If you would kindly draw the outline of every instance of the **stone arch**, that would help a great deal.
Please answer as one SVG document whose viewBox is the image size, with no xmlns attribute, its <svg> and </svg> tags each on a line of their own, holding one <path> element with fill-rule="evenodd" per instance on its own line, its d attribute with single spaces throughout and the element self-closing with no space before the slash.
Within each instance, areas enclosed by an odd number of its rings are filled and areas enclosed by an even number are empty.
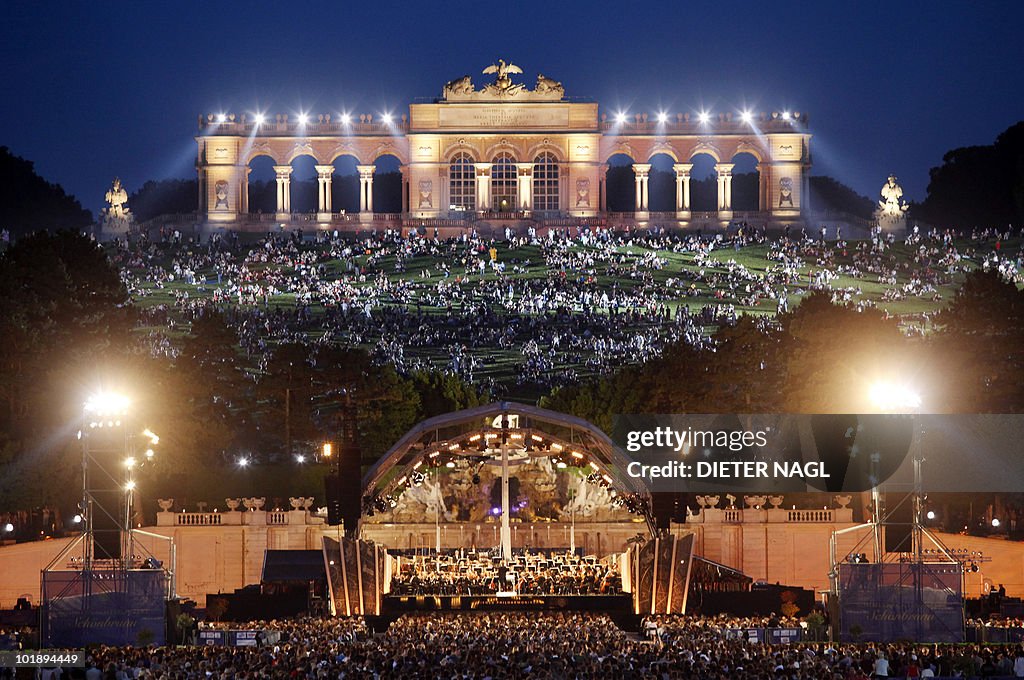
<svg viewBox="0 0 1024 680">
<path fill-rule="evenodd" d="M 678 163 L 678 156 L 663 147 L 656 147 L 651 150 L 646 162 L 651 165 L 648 177 L 648 210 L 658 212 L 669 212 L 675 210 L 676 198 L 676 185 L 673 165 Z"/>
<path fill-rule="evenodd" d="M 609 154 L 605 161 L 608 166 L 606 177 L 605 186 L 607 209 L 613 212 L 631 212 L 638 209 L 635 203 L 635 174 L 632 167 L 637 161 L 634 155 L 624 152 Z"/>
<path fill-rule="evenodd" d="M 270 145 L 265 142 L 252 145 L 246 157 L 246 165 L 248 165 L 255 159 L 261 156 L 269 157 L 275 165 L 281 164 L 279 155 Z"/>
<path fill-rule="evenodd" d="M 408 164 L 408 157 L 399 146 L 389 142 L 384 142 L 375 147 L 368 155 L 369 163 L 375 164 L 378 159 L 383 156 L 389 155 L 397 158 L 402 165 Z"/>
<path fill-rule="evenodd" d="M 325 155 L 325 164 L 334 164 L 337 159 L 343 156 L 353 156 L 359 164 L 363 164 L 363 158 L 358 149 L 352 143 L 343 143 L 338 145 Z"/>
<path fill-rule="evenodd" d="M 288 161 L 284 164 L 290 164 L 297 158 L 301 156 L 309 156 L 313 158 L 315 163 L 321 163 L 320 159 L 315 152 L 312 146 L 309 142 L 297 142 L 289 150 L 286 157 Z"/>
<path fill-rule="evenodd" d="M 318 197 L 317 174 L 314 167 L 320 163 L 309 144 L 302 145 L 296 144 L 292 150 L 288 164 L 292 167 L 289 187 L 291 212 L 298 213 L 311 213 L 317 211 L 318 203 Z"/>
<path fill-rule="evenodd" d="M 620 155 L 628 156 L 636 162 L 636 159 L 640 157 L 635 148 L 625 140 L 618 140 L 602 154 L 601 163 L 608 163 L 614 157 Z"/>
<path fill-rule="evenodd" d="M 674 163 L 680 163 L 680 155 L 670 143 L 666 142 L 659 142 L 652 145 L 646 155 L 647 159 L 643 162 L 650 163 L 652 158 L 657 155 L 665 155 L 671 158 Z"/>
<path fill-rule="evenodd" d="M 514 162 L 519 162 L 527 160 L 522 154 L 520 149 L 513 144 L 505 140 L 492 145 L 486 149 L 482 157 L 485 162 L 492 162 L 500 154 L 505 153 L 510 154 Z"/>
<path fill-rule="evenodd" d="M 732 210 L 742 212 L 763 210 L 763 182 L 761 160 L 753 150 L 741 142 L 728 162 L 733 164 L 730 193 Z"/>
<path fill-rule="evenodd" d="M 344 148 L 339 146 L 328 155 L 332 160 L 328 164 L 333 166 L 331 187 L 332 195 L 332 212 L 358 213 L 360 207 L 358 166 L 362 163 L 354 148 Z"/>
<path fill-rule="evenodd" d="M 736 145 L 735 149 L 732 155 L 733 159 L 737 155 L 743 153 L 747 153 L 754 157 L 758 163 L 764 163 L 768 155 L 768 151 L 761 145 L 753 143 L 746 139 L 741 139 Z"/>
<path fill-rule="evenodd" d="M 445 163 L 450 164 L 455 157 L 461 153 L 466 153 L 474 162 L 479 161 L 482 157 L 479 149 L 474 145 L 467 143 L 463 140 L 460 140 L 445 149 L 442 157 Z"/>
<path fill-rule="evenodd" d="M 693 162 L 694 157 L 698 155 L 705 154 L 714 159 L 717 164 L 723 162 L 723 153 L 714 145 L 706 141 L 701 141 L 691 148 L 687 156 L 687 162 Z"/>
<path fill-rule="evenodd" d="M 252 213 L 272 213 L 276 211 L 276 181 L 273 166 L 279 165 L 277 158 L 269 148 L 255 149 L 246 163 L 246 171 L 244 179 L 245 202 L 245 212 Z"/>
<path fill-rule="evenodd" d="M 394 213 L 401 212 L 403 203 L 402 194 L 404 188 L 401 173 L 401 168 L 404 164 L 400 156 L 391 149 L 374 156 L 375 171 L 372 190 L 373 194 L 373 212 Z"/>
<path fill-rule="evenodd" d="M 566 155 L 564 149 L 554 144 L 547 140 L 545 140 L 529 147 L 527 152 L 523 159 L 525 161 L 532 161 L 543 153 L 547 152 L 553 154 L 559 163 L 566 162 Z"/>
</svg>

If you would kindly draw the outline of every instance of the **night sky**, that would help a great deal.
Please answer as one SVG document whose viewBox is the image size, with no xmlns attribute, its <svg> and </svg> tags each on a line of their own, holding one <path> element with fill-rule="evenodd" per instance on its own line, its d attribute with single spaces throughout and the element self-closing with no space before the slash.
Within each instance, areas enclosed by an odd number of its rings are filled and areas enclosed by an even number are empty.
<svg viewBox="0 0 1024 680">
<path fill-rule="evenodd" d="M 795 110 L 809 113 L 815 174 L 830 174 L 874 199 L 888 172 L 898 173 L 910 200 L 923 199 L 930 169 L 950 147 L 991 143 L 999 132 L 1024 117 L 1024 50 L 1019 33 L 1024 16 L 1023 2 L 693 2 L 416 2 L 391 5 L 381 2 L 113 2 L 6 2 L 0 29 L 0 144 L 35 162 L 38 173 L 62 185 L 95 212 L 113 176 L 120 175 L 131 192 L 148 179 L 194 176 L 196 117 L 200 112 L 265 110 L 269 113 L 405 112 L 410 101 L 438 96 L 444 82 L 470 72 L 477 87 L 488 80 L 479 72 L 499 56 L 522 66 L 531 87 L 538 71 L 563 82 L 567 95 L 598 100 L 605 113 L 655 111 Z"/>
</svg>

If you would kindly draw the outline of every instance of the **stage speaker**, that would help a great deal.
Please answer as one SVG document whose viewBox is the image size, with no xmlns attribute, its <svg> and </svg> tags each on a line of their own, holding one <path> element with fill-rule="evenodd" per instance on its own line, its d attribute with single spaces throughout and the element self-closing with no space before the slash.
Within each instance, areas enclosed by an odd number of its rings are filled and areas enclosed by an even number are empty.
<svg viewBox="0 0 1024 680">
<path fill-rule="evenodd" d="M 120 559 L 122 555 L 122 548 L 121 535 L 123 521 L 120 516 L 125 512 L 123 504 L 125 493 L 119 489 L 93 489 L 89 491 L 92 499 L 90 510 L 92 514 L 93 541 L 93 555 L 95 559 Z"/>
<path fill-rule="evenodd" d="M 340 457 L 339 461 L 341 469 L 338 489 L 339 493 L 339 509 L 345 531 L 354 537 L 361 514 L 362 479 L 361 470 L 361 450 L 355 443 L 350 441 L 343 444 L 339 453 Z"/>
<path fill-rule="evenodd" d="M 883 497 L 884 548 L 887 553 L 900 552 L 910 552 L 912 548 L 913 495 L 906 493 L 885 493 Z"/>
<path fill-rule="evenodd" d="M 327 511 L 327 523 L 331 526 L 335 526 L 342 523 L 342 516 L 339 489 L 339 476 L 333 473 L 325 476 L 324 480 Z"/>
<path fill-rule="evenodd" d="M 666 530 L 670 529 L 672 519 L 675 513 L 676 507 L 676 498 L 677 494 L 672 492 L 652 492 L 651 496 L 652 512 L 655 519 L 655 525 L 658 530 Z"/>
</svg>

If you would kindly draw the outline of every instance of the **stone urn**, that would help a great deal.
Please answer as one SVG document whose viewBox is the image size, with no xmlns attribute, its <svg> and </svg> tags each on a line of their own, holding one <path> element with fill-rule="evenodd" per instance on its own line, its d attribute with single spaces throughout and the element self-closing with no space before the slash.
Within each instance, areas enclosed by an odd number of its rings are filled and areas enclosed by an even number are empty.
<svg viewBox="0 0 1024 680">
<path fill-rule="evenodd" d="M 237 511 L 237 510 L 241 503 L 241 500 L 237 498 L 226 498 L 225 502 L 230 512 L 231 511 Z"/>
<path fill-rule="evenodd" d="M 773 509 L 777 509 L 783 504 L 784 500 L 784 496 L 778 495 L 774 495 L 772 496 L 768 496 L 767 500 Z"/>
<path fill-rule="evenodd" d="M 707 505 L 707 501 L 705 496 L 701 495 L 697 495 L 695 498 L 696 502 L 700 508 L 705 508 Z"/>
<path fill-rule="evenodd" d="M 315 497 L 308 497 L 302 498 L 300 497 L 302 501 L 302 505 L 303 509 L 308 511 L 312 509 L 315 501 Z"/>
<path fill-rule="evenodd" d="M 295 497 L 290 497 L 289 502 L 293 510 L 298 510 L 302 509 L 305 499 L 301 497 L 297 498 Z"/>
<path fill-rule="evenodd" d="M 716 508 L 720 501 L 720 495 L 715 495 L 713 496 L 706 496 L 705 499 L 708 508 Z"/>
<path fill-rule="evenodd" d="M 850 495 L 837 495 L 834 499 L 835 503 L 839 508 L 846 509 L 854 498 Z"/>
<path fill-rule="evenodd" d="M 173 508 L 174 504 L 174 498 L 168 499 L 158 499 L 157 501 L 159 506 L 163 512 L 169 512 Z"/>
</svg>

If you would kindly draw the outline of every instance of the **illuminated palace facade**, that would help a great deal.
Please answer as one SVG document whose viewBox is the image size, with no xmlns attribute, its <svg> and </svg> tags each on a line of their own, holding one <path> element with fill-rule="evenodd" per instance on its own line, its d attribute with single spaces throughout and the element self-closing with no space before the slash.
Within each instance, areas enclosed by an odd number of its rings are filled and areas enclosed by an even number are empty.
<svg viewBox="0 0 1024 680">
<path fill-rule="evenodd" d="M 600 115 L 598 103 L 567 100 L 562 84 L 539 74 L 532 89 L 512 78 L 522 70 L 501 60 L 484 71 L 496 78 L 478 90 L 468 75 L 445 84 L 441 97 L 430 103 L 413 103 L 402 116 L 320 114 L 316 115 L 211 114 L 200 116 L 197 161 L 200 214 L 210 227 L 260 228 L 260 222 L 296 224 L 314 222 L 322 228 L 343 228 L 346 223 L 400 222 L 411 225 L 456 226 L 482 220 L 568 224 L 605 217 L 627 221 L 689 225 L 722 224 L 743 218 L 777 225 L 799 223 L 805 210 L 810 157 L 806 114 L 786 112 L 738 112 L 702 114 Z M 261 155 L 273 160 L 277 187 L 276 214 L 257 214 L 248 207 L 250 163 Z M 402 179 L 402 213 L 374 212 L 374 178 L 377 160 L 389 155 L 397 159 Z M 758 211 L 739 213 L 732 210 L 732 172 L 736 155 L 749 152 L 758 162 Z M 621 154 L 631 160 L 636 191 L 631 212 L 608 213 L 607 177 L 610 159 Z M 291 207 L 292 160 L 305 155 L 314 158 L 318 184 L 317 213 L 294 214 Z M 331 205 L 336 158 L 354 156 L 359 174 L 359 214 L 341 213 Z M 690 183 L 694 156 L 707 153 L 713 160 L 717 183 L 717 211 L 691 211 Z M 674 211 L 650 212 L 648 182 L 652 158 L 660 153 L 671 159 L 675 178 Z"/>
</svg>

